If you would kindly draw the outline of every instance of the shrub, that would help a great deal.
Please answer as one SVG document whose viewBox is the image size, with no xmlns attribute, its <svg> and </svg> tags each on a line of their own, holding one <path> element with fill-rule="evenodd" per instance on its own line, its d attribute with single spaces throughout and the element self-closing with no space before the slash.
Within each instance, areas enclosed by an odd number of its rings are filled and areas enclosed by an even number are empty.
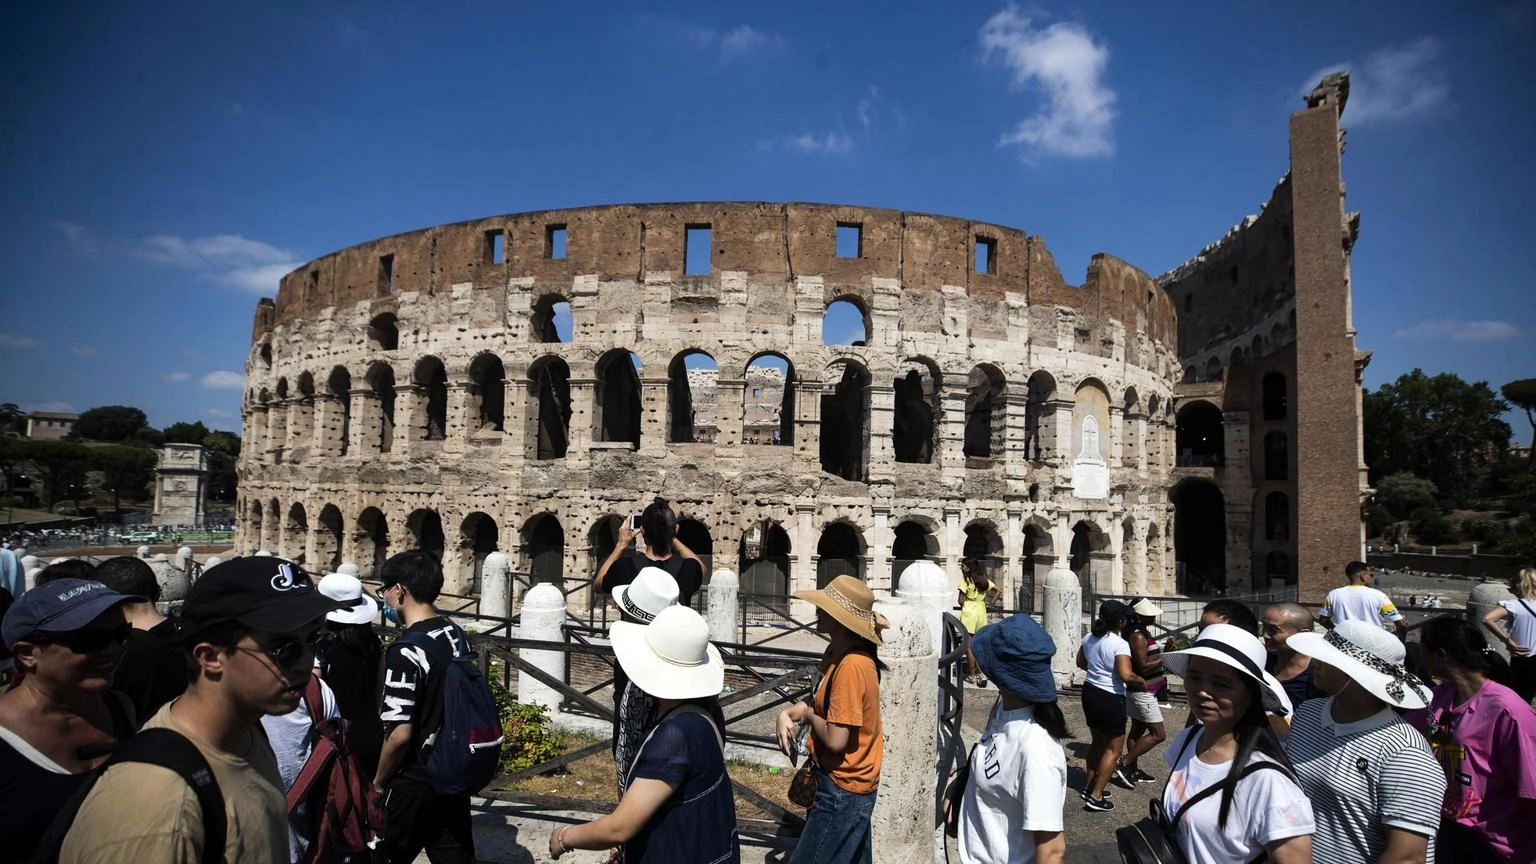
<svg viewBox="0 0 1536 864">
<path fill-rule="evenodd" d="M 1375 501 L 1400 519 L 1425 508 L 1431 508 L 1436 504 L 1437 490 L 1433 482 L 1407 472 L 1398 472 L 1383 478 L 1377 485 Z"/>
<path fill-rule="evenodd" d="M 1419 542 L 1433 546 L 1450 544 L 1457 541 L 1458 535 L 1455 524 L 1441 512 L 1431 507 L 1421 507 L 1413 513 L 1410 521 L 1413 534 Z"/>
<path fill-rule="evenodd" d="M 1482 544 L 1488 543 L 1500 533 L 1499 525 L 1492 520 L 1484 519 L 1469 519 L 1461 521 L 1461 534 L 1469 540 Z"/>
<path fill-rule="evenodd" d="M 557 757 L 565 752 L 567 747 L 567 736 L 565 732 L 552 726 L 545 706 L 532 703 L 514 703 L 511 707 L 510 715 L 504 720 L 503 729 L 505 737 L 501 757 L 501 770 L 505 773 L 517 772 Z"/>
<path fill-rule="evenodd" d="M 1394 523 L 1393 515 L 1382 505 L 1373 501 L 1365 504 L 1365 516 L 1367 525 L 1368 537 L 1383 537 Z"/>
</svg>

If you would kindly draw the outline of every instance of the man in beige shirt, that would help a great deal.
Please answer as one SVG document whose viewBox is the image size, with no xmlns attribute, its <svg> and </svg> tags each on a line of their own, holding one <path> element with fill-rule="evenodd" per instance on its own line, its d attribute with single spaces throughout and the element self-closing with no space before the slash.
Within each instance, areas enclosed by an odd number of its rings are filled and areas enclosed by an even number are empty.
<svg viewBox="0 0 1536 864">
<path fill-rule="evenodd" d="M 272 750 L 256 727 L 263 715 L 288 713 L 300 702 L 314 662 L 314 643 L 324 614 L 346 604 L 323 596 L 299 566 L 275 557 L 251 557 L 224 562 L 207 571 L 190 589 L 182 611 L 189 662 L 189 684 L 183 696 L 161 708 L 144 726 L 169 728 L 190 740 L 208 762 L 226 805 L 225 861 L 279 864 L 289 859 L 286 797 Z M 64 842 L 60 859 L 67 864 L 199 863 L 203 856 L 204 832 L 201 810 L 192 788 L 173 770 L 145 763 L 124 762 L 108 767 L 84 801 Z"/>
</svg>

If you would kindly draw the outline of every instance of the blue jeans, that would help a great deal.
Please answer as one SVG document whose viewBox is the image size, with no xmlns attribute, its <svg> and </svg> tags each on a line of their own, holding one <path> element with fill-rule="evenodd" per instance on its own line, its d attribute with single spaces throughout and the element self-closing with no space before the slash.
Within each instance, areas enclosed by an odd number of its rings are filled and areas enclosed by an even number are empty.
<svg viewBox="0 0 1536 864">
<path fill-rule="evenodd" d="M 806 824 L 787 864 L 872 864 L 871 836 L 871 819 L 878 792 L 860 794 L 847 791 L 837 786 L 818 765 L 813 769 L 816 780 L 816 798 L 807 815 Z"/>
</svg>

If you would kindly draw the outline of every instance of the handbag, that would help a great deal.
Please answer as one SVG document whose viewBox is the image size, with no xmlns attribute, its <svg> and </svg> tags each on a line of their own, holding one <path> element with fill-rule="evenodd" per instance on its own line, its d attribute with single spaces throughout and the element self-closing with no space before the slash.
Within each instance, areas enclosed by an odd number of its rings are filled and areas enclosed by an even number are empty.
<svg viewBox="0 0 1536 864">
<path fill-rule="evenodd" d="M 814 804 L 816 793 L 816 783 L 811 762 L 808 757 L 793 776 L 787 794 L 788 799 L 793 805 L 808 809 Z M 830 693 L 836 673 L 841 663 L 833 665 L 828 675 L 823 694 L 822 716 L 826 715 L 830 700 Z"/>
</svg>

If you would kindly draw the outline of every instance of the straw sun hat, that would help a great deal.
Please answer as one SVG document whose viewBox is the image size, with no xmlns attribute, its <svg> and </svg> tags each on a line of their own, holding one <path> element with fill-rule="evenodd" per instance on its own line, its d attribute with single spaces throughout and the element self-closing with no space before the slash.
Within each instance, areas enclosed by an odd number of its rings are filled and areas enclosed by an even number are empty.
<svg viewBox="0 0 1536 864">
<path fill-rule="evenodd" d="M 1342 621 L 1325 634 L 1311 633 L 1297 633 L 1287 638 L 1286 645 L 1297 653 L 1334 667 L 1382 702 L 1404 709 L 1424 708 L 1430 698 L 1424 684 L 1404 668 L 1406 649 L 1394 634 L 1363 621 Z"/>
<path fill-rule="evenodd" d="M 888 626 L 886 619 L 873 611 L 874 594 L 865 583 L 850 575 L 839 575 L 823 589 L 795 592 L 797 598 L 809 601 L 854 633 L 878 645 L 884 644 L 879 632 Z"/>
<path fill-rule="evenodd" d="M 709 627 L 704 618 L 687 606 L 671 606 L 661 610 L 650 624 L 618 622 L 611 626 L 610 639 L 619 663 L 634 684 L 647 693 L 659 699 L 681 700 L 719 695 L 724 685 L 724 664 L 718 649 L 709 642 Z"/>
</svg>

